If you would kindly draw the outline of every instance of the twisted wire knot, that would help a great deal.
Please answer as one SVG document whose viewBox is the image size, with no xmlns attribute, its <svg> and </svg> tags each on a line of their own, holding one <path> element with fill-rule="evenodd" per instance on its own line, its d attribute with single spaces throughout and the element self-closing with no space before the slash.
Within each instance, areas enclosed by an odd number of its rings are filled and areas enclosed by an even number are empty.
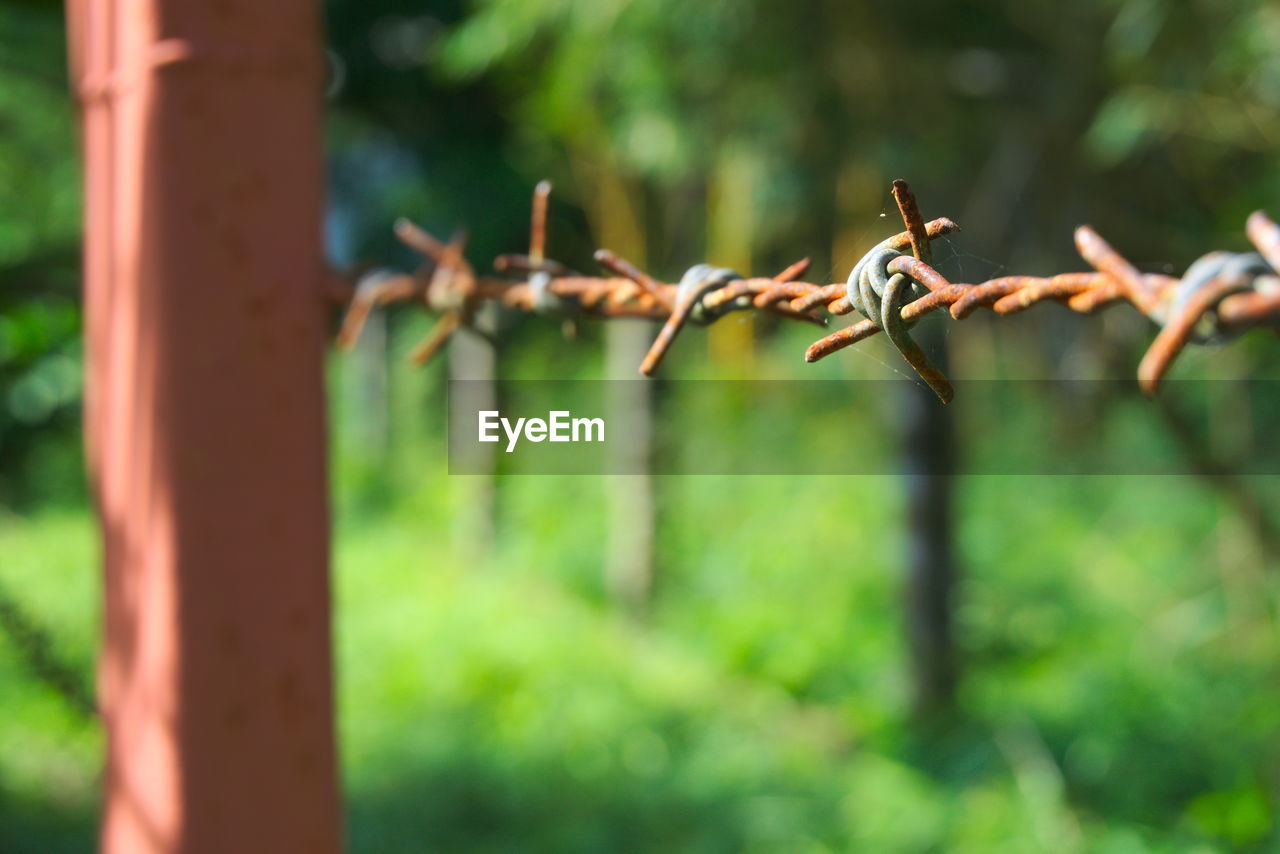
<svg viewBox="0 0 1280 854">
<path fill-rule="evenodd" d="M 530 295 L 530 308 L 536 314 L 542 316 L 570 316 L 578 304 L 573 300 L 554 292 L 550 287 L 554 278 L 551 273 L 545 270 L 539 270 L 530 274 L 528 280 Z"/>
<path fill-rule="evenodd" d="M 1215 251 L 1198 258 L 1186 271 L 1181 280 L 1148 316 L 1160 326 L 1165 327 L 1194 307 L 1198 312 L 1188 339 L 1200 344 L 1222 343 L 1242 333 L 1241 327 L 1229 327 L 1222 323 L 1217 312 L 1217 305 L 1231 294 L 1274 287 L 1276 271 L 1259 252 L 1242 253 Z"/>
<path fill-rule="evenodd" d="M 927 295 L 929 289 L 910 275 L 889 268 L 903 253 L 893 246 L 896 238 L 889 238 L 874 247 L 863 256 L 851 271 L 846 284 L 846 297 L 850 305 L 885 334 L 906 360 L 945 404 L 952 399 L 954 392 L 946 377 L 935 367 L 908 332 L 914 321 L 903 320 L 902 313 L 903 305 Z"/>
<path fill-rule="evenodd" d="M 701 263 L 689 268 L 682 276 L 677 286 L 675 297 L 676 307 L 687 307 L 688 321 L 697 325 L 708 325 L 728 313 L 748 308 L 752 305 L 752 296 L 748 294 L 709 307 L 704 301 L 705 297 L 733 281 L 744 278 L 732 269 Z"/>
<path fill-rule="evenodd" d="M 909 282 L 909 288 L 904 288 L 904 296 L 909 295 L 913 300 L 928 292 L 920 283 L 900 273 L 889 271 L 889 264 L 903 253 L 889 245 L 891 238 L 875 246 L 862 257 L 852 270 L 846 284 L 847 297 L 852 307 L 883 331 L 889 323 L 885 310 L 885 294 L 891 290 L 890 285 L 895 276 Z M 904 322 L 904 329 L 914 324 Z"/>
<path fill-rule="evenodd" d="M 681 278 L 676 288 L 671 313 L 662 327 L 641 364 L 640 372 L 651 377 L 661 362 L 675 337 L 687 321 L 705 326 L 737 307 L 742 307 L 738 298 L 726 302 L 709 305 L 703 301 L 708 295 L 722 288 L 729 283 L 742 278 L 737 272 L 727 268 L 719 268 L 703 263 L 689 268 Z"/>
</svg>

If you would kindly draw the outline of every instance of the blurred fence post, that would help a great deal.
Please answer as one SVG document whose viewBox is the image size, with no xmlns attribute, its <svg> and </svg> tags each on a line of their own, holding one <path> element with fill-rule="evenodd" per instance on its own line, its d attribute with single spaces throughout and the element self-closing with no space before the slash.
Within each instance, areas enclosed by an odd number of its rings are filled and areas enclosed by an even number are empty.
<svg viewBox="0 0 1280 854">
<path fill-rule="evenodd" d="M 348 398 L 355 423 L 355 432 L 362 455 L 366 461 L 377 464 L 379 470 L 384 469 L 390 455 L 390 376 L 389 324 L 387 312 L 372 312 L 367 319 L 350 359 L 352 363 L 347 374 L 347 382 L 343 392 Z"/>
<path fill-rule="evenodd" d="M 607 519 L 604 587 L 614 602 L 632 617 L 644 617 L 649 609 L 655 584 L 656 510 L 655 484 L 651 472 L 655 397 L 652 381 L 641 380 L 636 369 L 646 355 L 652 338 L 652 325 L 639 321 L 608 323 L 605 330 L 607 397 L 606 422 L 612 426 L 608 465 L 613 472 L 605 476 Z M 598 245 L 620 253 L 643 268 L 646 262 L 647 236 L 643 211 L 635 202 L 618 167 L 600 154 L 582 148 L 575 156 L 584 205 Z M 617 441 L 620 430 L 626 440 Z"/>
<path fill-rule="evenodd" d="M 101 841 L 106 854 L 165 852 L 336 852 L 340 845 L 340 812 L 333 733 L 323 368 L 326 327 L 321 268 L 321 93 L 324 80 L 317 4 L 309 0 L 207 4 L 167 0 L 71 0 L 68 12 L 74 71 L 83 105 L 86 158 L 86 259 L 87 445 L 103 535 L 105 615 L 98 699 L 108 732 Z"/>
<path fill-rule="evenodd" d="M 748 273 L 752 268 L 752 247 L 755 236 L 757 206 L 754 202 L 759 175 L 754 163 L 743 151 L 732 151 L 718 162 L 709 182 L 706 220 L 707 246 L 706 257 L 714 260 L 717 265 Z M 756 348 L 755 334 L 757 325 L 752 314 L 742 313 L 706 328 L 707 354 L 719 370 L 731 370 L 735 378 L 750 377 Z"/>
<path fill-rule="evenodd" d="M 903 464 L 905 472 L 908 555 L 905 596 L 906 626 L 912 669 L 914 707 L 918 713 L 926 715 L 946 710 L 953 703 L 958 671 L 952 616 L 952 601 L 956 570 L 954 553 L 953 490 L 955 467 L 955 431 L 950 407 L 940 405 L 934 392 L 922 383 L 910 383 L 905 393 L 903 404 Z M 945 341 L 940 326 L 921 324 L 914 337 L 929 353 L 939 371 L 948 371 Z"/>
<path fill-rule="evenodd" d="M 654 381 L 636 378 L 635 368 L 648 350 L 653 334 L 653 324 L 639 320 L 609 323 L 606 333 L 607 422 L 613 432 L 609 446 L 611 473 L 606 476 L 608 518 L 605 575 L 606 587 L 613 600 L 634 618 L 647 615 L 654 586 L 656 511 L 653 479 L 651 473 L 653 442 L 654 401 Z"/>
<path fill-rule="evenodd" d="M 470 477 L 451 479 L 453 486 L 464 490 L 460 507 L 455 506 L 451 533 L 455 550 L 466 564 L 491 557 L 497 534 L 497 489 L 495 445 L 484 444 L 467 447 L 467 453 L 474 456 L 466 462 L 466 470 L 478 473 Z M 498 352 L 496 346 L 476 331 L 463 327 L 451 336 L 447 354 L 448 380 L 467 383 L 467 399 L 475 406 L 449 408 L 449 433 L 456 435 L 472 434 L 476 425 L 463 417 L 465 413 L 498 409 Z M 499 321 L 496 311 L 486 311 L 480 321 L 494 327 Z"/>
</svg>

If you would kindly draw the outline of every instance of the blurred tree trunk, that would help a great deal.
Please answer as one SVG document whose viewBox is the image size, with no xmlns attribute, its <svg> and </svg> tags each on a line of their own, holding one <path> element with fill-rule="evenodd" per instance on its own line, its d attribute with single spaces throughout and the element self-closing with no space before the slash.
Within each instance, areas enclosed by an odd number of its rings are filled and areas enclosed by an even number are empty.
<svg viewBox="0 0 1280 854">
<path fill-rule="evenodd" d="M 739 150 L 729 152 L 718 160 L 708 191 L 706 260 L 714 266 L 731 268 L 743 275 L 753 275 L 753 242 L 755 227 L 754 194 L 758 175 L 754 162 L 746 151 Z M 738 312 L 705 329 L 709 358 L 720 371 L 729 370 L 734 378 L 751 377 L 753 368 L 755 322 L 752 312 Z"/>
<path fill-rule="evenodd" d="M 955 430 L 950 408 L 940 404 L 934 392 L 921 382 L 908 385 L 902 406 L 903 466 L 905 472 L 908 548 L 905 598 L 907 631 L 912 667 L 914 704 L 917 712 L 926 716 L 947 711 L 953 703 L 958 674 L 958 664 L 952 614 L 956 567 L 953 519 L 953 489 L 955 470 Z M 946 344 L 941 326 L 936 323 L 919 325 L 913 334 L 941 371 L 947 372 Z"/>
<path fill-rule="evenodd" d="M 605 323 L 607 399 L 605 420 L 612 430 L 606 479 L 607 521 L 604 579 L 606 590 L 617 605 L 633 617 L 640 618 L 648 613 L 653 593 L 656 519 L 655 490 L 651 473 L 655 395 L 655 381 L 641 379 L 637 370 L 652 340 L 653 324 L 642 321 Z M 610 248 L 644 268 L 647 254 L 644 222 L 620 173 L 603 157 L 585 145 L 575 158 L 583 203 L 599 246 Z"/>
<path fill-rule="evenodd" d="M 653 443 L 654 381 L 636 378 L 636 368 L 647 351 L 654 335 L 653 323 L 640 320 L 609 322 L 606 333 L 607 423 L 613 431 L 609 445 L 609 473 L 606 477 L 608 510 L 606 584 L 610 596 L 633 617 L 642 617 L 647 613 L 653 592 L 656 515 L 654 488 L 651 470 Z"/>
<path fill-rule="evenodd" d="M 101 840 L 105 852 L 337 852 L 341 840 L 333 729 L 323 368 L 326 322 L 321 265 L 321 96 L 323 72 L 317 4 L 303 0 L 202 4 L 169 0 L 72 0 L 69 16 L 74 72 L 83 102 L 86 151 L 86 258 L 87 446 L 103 536 L 105 610 L 99 700 L 108 735 Z"/>
<path fill-rule="evenodd" d="M 354 351 L 349 358 L 352 364 L 347 372 L 348 386 L 346 392 L 350 399 L 352 412 L 356 422 L 356 434 L 362 457 L 382 468 L 389 460 L 390 420 L 389 381 L 389 362 L 390 358 L 387 311 L 373 311 L 368 317 Z"/>
<path fill-rule="evenodd" d="M 906 498 L 906 577 L 903 593 L 903 611 L 911 672 L 912 700 L 916 712 L 925 716 L 946 711 L 953 702 L 959 670 L 953 631 L 952 601 L 956 572 L 952 510 L 955 467 L 955 435 L 951 413 L 924 383 L 909 383 L 899 404 L 900 451 Z M 887 180 L 875 167 L 854 158 L 841 165 L 836 190 L 837 229 L 831 257 L 837 262 L 856 258 L 885 236 L 879 229 L 869 233 L 865 230 L 866 213 L 883 205 Z M 949 370 L 944 329 L 937 319 L 917 324 L 912 334 L 942 371 Z M 890 229 L 899 226 L 895 214 Z"/>
<path fill-rule="evenodd" d="M 467 446 L 466 452 L 477 456 L 467 461 L 466 470 L 479 473 L 472 476 L 454 479 L 454 484 L 461 488 L 461 506 L 454 509 L 452 534 L 455 550 L 467 564 L 488 559 L 492 554 L 497 535 L 497 517 L 496 445 L 475 443 Z M 451 382 L 466 382 L 467 407 L 449 407 L 449 430 L 452 435 L 468 435 L 475 430 L 474 421 L 466 419 L 464 413 L 474 413 L 477 409 L 494 410 L 499 409 L 498 354 L 496 346 L 482 335 L 468 328 L 461 328 L 454 333 L 448 346 L 448 377 Z M 496 311 L 484 311 L 478 321 L 484 323 L 493 319 Z"/>
</svg>

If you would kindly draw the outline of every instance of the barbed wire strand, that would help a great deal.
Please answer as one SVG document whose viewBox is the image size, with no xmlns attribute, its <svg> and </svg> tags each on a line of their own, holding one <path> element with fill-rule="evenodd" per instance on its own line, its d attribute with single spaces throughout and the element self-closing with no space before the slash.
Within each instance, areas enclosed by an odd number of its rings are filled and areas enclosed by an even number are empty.
<svg viewBox="0 0 1280 854">
<path fill-rule="evenodd" d="M 1119 303 L 1129 303 L 1160 328 L 1138 367 L 1138 383 L 1145 394 L 1154 396 L 1163 377 L 1186 345 L 1223 342 L 1257 326 L 1280 327 L 1280 227 L 1260 210 L 1249 216 L 1245 231 L 1256 252 L 1211 252 L 1192 264 L 1182 278 L 1139 271 L 1092 228 L 1081 225 L 1074 234 L 1076 250 L 1093 270 L 1042 277 L 1010 274 L 979 283 L 951 283 L 932 266 L 931 242 L 961 229 L 947 217 L 925 222 L 907 182 L 895 180 L 891 191 L 907 230 L 882 240 L 859 260 L 845 283 L 818 284 L 798 280 L 808 271 L 809 258 L 803 258 L 772 277 L 749 277 L 707 264 L 693 265 L 676 284 L 662 282 L 606 248 L 593 256 L 613 276 L 587 276 L 546 257 L 549 181 L 534 188 L 528 254 L 500 254 L 493 263 L 497 276 L 478 276 L 465 257 L 466 234 L 459 231 L 446 243 L 403 218 L 395 224 L 396 237 L 425 258 L 425 264 L 412 275 L 371 269 L 349 287 L 349 305 L 336 341 L 344 349 L 353 347 L 372 309 L 397 302 L 421 300 L 438 321 L 410 356 L 417 365 L 429 361 L 461 326 L 472 326 L 480 306 L 491 302 L 513 310 L 571 319 L 639 317 L 664 321 L 639 369 L 652 377 L 686 325 L 708 325 L 735 311 L 763 311 L 786 319 L 826 326 L 829 318 L 857 312 L 864 318 L 809 345 L 803 357 L 813 363 L 882 331 L 944 404 L 954 397 L 950 383 L 909 336 L 912 323 L 942 308 L 957 321 L 982 308 L 1006 317 L 1050 301 L 1086 315 Z"/>
</svg>

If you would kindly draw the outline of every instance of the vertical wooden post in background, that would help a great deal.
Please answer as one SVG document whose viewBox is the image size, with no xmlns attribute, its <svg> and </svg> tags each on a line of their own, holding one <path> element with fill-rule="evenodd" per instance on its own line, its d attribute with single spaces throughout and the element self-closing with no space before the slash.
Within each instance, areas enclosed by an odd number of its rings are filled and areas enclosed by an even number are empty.
<svg viewBox="0 0 1280 854">
<path fill-rule="evenodd" d="M 911 676 L 911 701 L 920 718 L 941 718 L 953 709 L 959 675 L 959 663 L 953 624 L 953 599 L 958 571 L 955 550 L 953 509 L 957 451 L 955 429 L 950 410 L 939 403 L 934 392 L 920 381 L 908 385 L 900 404 L 897 423 L 901 433 L 900 455 L 904 478 L 907 553 L 904 559 L 906 574 L 903 590 L 904 631 Z M 874 239 L 855 224 L 865 220 L 868 201 L 881 195 L 884 177 L 873 164 L 852 158 L 841 165 L 836 187 L 836 222 L 846 224 L 836 232 L 831 258 L 837 265 L 870 249 Z M 943 373 L 949 372 L 947 338 L 936 321 L 921 323 L 911 334 Z"/>
<path fill-rule="evenodd" d="M 476 476 L 452 479 L 451 486 L 462 491 L 462 503 L 452 511 L 452 535 L 454 550 L 463 565 L 474 565 L 490 559 L 495 551 L 498 532 L 498 487 L 496 446 L 486 444 L 466 448 L 471 457 L 465 468 Z M 448 347 L 448 380 L 466 383 L 467 406 L 450 407 L 448 414 L 450 435 L 467 435 L 475 429 L 474 411 L 499 409 L 498 349 L 494 343 L 472 329 L 461 328 L 451 336 Z M 491 329 L 496 329 L 499 320 L 497 306 L 486 306 L 478 320 Z M 471 420 L 465 417 L 468 412 L 473 414 Z"/>
<path fill-rule="evenodd" d="M 951 410 L 939 404 L 934 392 L 925 385 L 912 383 L 904 392 L 901 412 L 903 465 L 905 472 L 907 548 L 905 600 L 906 631 L 912 670 L 914 710 L 927 718 L 949 712 L 954 704 L 959 666 L 953 622 L 953 599 L 957 573 L 953 516 L 953 491 L 956 468 L 955 430 Z M 937 323 L 919 327 L 913 334 L 940 370 L 948 371 L 946 342 Z"/>
<path fill-rule="evenodd" d="M 719 158 L 709 183 L 706 222 L 706 257 L 714 260 L 715 266 L 724 266 L 750 276 L 753 267 L 752 250 L 756 227 L 756 186 L 759 176 L 755 163 L 741 152 L 731 149 Z M 734 379 L 751 377 L 756 347 L 755 335 L 756 325 L 751 313 L 736 314 L 707 328 L 706 338 L 709 357 L 719 370 L 727 372 Z"/>
<path fill-rule="evenodd" d="M 955 466 L 955 438 L 952 414 L 923 383 L 912 383 L 905 396 L 902 417 L 909 553 L 907 563 L 906 620 L 913 675 L 916 713 L 930 716 L 949 712 L 954 702 L 957 674 L 957 655 L 952 621 L 955 571 L 952 507 Z M 925 222 L 905 181 L 895 180 L 892 192 L 911 237 L 913 254 L 926 263 L 933 264 L 932 248 L 925 234 Z M 921 329 L 916 337 L 921 346 L 936 351 L 934 366 L 945 375 L 949 368 L 945 337 L 941 329 L 935 325 Z"/>
<path fill-rule="evenodd" d="M 655 589 L 656 535 L 657 515 L 655 482 L 652 476 L 655 392 L 654 380 L 636 378 L 636 366 L 644 357 L 655 335 L 654 324 L 642 320 L 609 322 L 605 335 L 606 421 L 615 430 L 614 441 L 610 443 L 608 465 L 611 473 L 605 477 L 607 508 L 605 587 L 613 601 L 632 619 L 648 618 Z"/>
<path fill-rule="evenodd" d="M 609 445 L 608 473 L 604 481 L 607 506 L 603 586 L 612 600 L 630 618 L 643 619 L 648 616 L 655 588 L 657 513 L 656 484 L 651 472 L 656 397 L 653 380 L 640 380 L 636 367 L 647 352 L 654 333 L 652 324 L 640 321 L 605 324 L 606 422 L 618 429 Z M 609 248 L 645 268 L 648 242 L 643 211 L 633 200 L 641 195 L 630 190 L 621 171 L 603 151 L 585 147 L 575 152 L 572 161 L 579 171 L 578 180 L 595 243 Z"/>
<path fill-rule="evenodd" d="M 84 108 L 87 209 L 86 279 L 87 441 L 105 545 L 105 622 L 99 681 L 108 752 L 104 788 L 102 843 L 105 852 L 336 852 L 341 834 L 333 732 L 322 357 L 325 328 L 320 284 L 321 88 L 318 6 L 313 0 L 69 0 L 74 70 Z"/>
</svg>

